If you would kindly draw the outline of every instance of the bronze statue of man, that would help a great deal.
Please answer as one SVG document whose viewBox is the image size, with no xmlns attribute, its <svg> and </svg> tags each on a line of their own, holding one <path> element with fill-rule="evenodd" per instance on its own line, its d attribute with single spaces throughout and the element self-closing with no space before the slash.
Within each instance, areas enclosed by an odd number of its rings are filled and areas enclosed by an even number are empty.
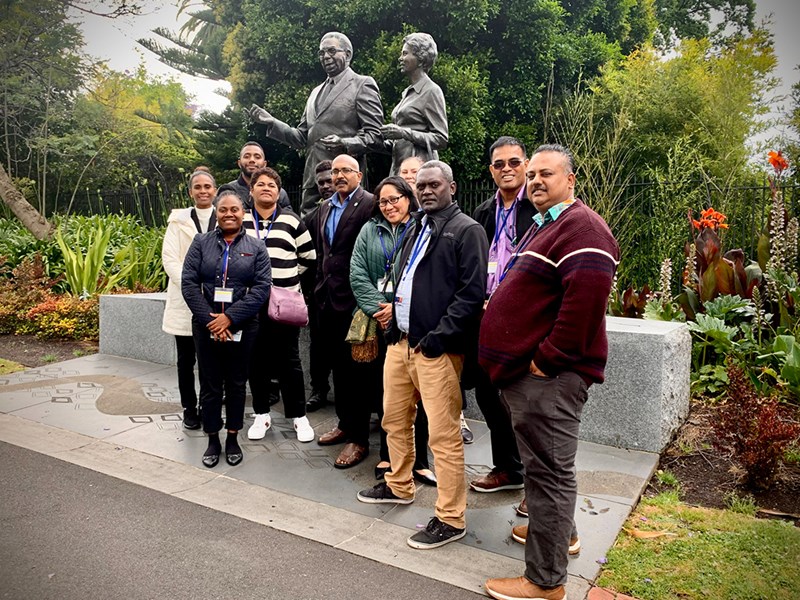
<svg viewBox="0 0 800 600">
<path fill-rule="evenodd" d="M 249 112 L 253 121 L 267 125 L 267 136 L 291 147 L 306 150 L 306 161 L 303 181 L 302 212 L 306 213 L 314 208 L 320 199 L 315 180 L 315 167 L 321 160 L 331 160 L 340 154 L 348 154 L 358 159 L 361 172 L 366 173 L 365 154 L 369 151 L 381 147 L 383 142 L 380 131 L 383 121 L 383 110 L 377 85 L 372 77 L 356 74 L 349 66 L 353 55 L 352 44 L 345 34 L 330 31 L 321 38 L 318 55 L 321 64 L 327 75 L 327 80 L 315 88 L 309 96 L 303 115 L 297 127 L 292 127 L 276 118 L 263 108 L 253 104 Z"/>
</svg>

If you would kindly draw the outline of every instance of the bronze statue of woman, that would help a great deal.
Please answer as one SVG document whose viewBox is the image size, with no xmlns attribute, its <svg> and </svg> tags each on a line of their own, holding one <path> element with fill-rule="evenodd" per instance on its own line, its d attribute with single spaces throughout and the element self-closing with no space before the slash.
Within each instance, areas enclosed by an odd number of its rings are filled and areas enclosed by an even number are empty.
<svg viewBox="0 0 800 600">
<path fill-rule="evenodd" d="M 380 127 L 387 150 L 391 150 L 392 156 L 391 174 L 397 174 L 402 161 L 411 156 L 418 156 L 423 162 L 438 159 L 438 150 L 446 147 L 448 140 L 448 126 L 444 96 L 440 87 L 429 78 L 428 74 L 438 55 L 436 43 L 428 33 L 412 33 L 404 38 L 401 54 L 399 61 L 401 70 L 410 80 L 411 85 L 404 90 L 401 100 L 391 113 L 392 123 Z"/>
</svg>

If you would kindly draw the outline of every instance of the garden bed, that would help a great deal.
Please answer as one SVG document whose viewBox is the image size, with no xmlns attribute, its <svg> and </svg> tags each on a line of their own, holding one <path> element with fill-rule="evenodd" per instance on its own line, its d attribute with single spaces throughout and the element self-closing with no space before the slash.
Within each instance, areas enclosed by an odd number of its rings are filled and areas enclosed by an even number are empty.
<svg viewBox="0 0 800 600">
<path fill-rule="evenodd" d="M 59 362 L 97 353 L 98 349 L 98 343 L 94 341 L 84 341 L 49 339 L 40 339 L 33 335 L 20 335 L 6 334 L 0 336 L 0 357 L 23 365 L 30 368 L 38 367 L 55 362 Z"/>
<path fill-rule="evenodd" d="M 795 523 L 800 527 L 800 457 L 795 455 L 794 460 L 783 464 L 776 481 L 769 490 L 757 492 L 738 485 L 744 473 L 727 453 L 714 447 L 713 443 L 715 434 L 711 424 L 716 408 L 699 401 L 693 401 L 689 419 L 679 431 L 675 439 L 662 454 L 659 470 L 673 475 L 677 480 L 681 499 L 688 504 L 713 508 L 728 508 L 737 498 L 745 498 L 750 495 L 755 504 L 761 509 L 759 516 L 771 517 L 776 513 L 794 516 Z M 663 478 L 654 477 L 646 493 L 651 496 L 664 489 Z M 795 409 L 795 420 L 800 419 L 800 410 Z"/>
</svg>

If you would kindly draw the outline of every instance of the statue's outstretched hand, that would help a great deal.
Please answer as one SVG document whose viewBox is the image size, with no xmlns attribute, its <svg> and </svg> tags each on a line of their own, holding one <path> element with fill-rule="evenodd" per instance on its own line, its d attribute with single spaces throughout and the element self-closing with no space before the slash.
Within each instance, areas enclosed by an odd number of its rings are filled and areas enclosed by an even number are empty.
<svg viewBox="0 0 800 600">
<path fill-rule="evenodd" d="M 345 146 L 340 136 L 333 134 L 320 138 L 319 143 L 329 151 L 344 151 Z"/>
<path fill-rule="evenodd" d="M 254 122 L 262 124 L 271 125 L 274 120 L 274 118 L 269 112 L 255 104 L 253 104 L 249 111 L 249 116 Z"/>
</svg>

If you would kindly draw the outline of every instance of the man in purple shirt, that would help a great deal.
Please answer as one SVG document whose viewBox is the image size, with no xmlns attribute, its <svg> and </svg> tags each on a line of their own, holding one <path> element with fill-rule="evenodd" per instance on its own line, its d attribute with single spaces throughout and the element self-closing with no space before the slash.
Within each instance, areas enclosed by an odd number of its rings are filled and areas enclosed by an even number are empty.
<svg viewBox="0 0 800 600">
<path fill-rule="evenodd" d="M 489 151 L 490 163 L 489 168 L 497 188 L 497 192 L 474 211 L 472 218 L 482 225 L 489 241 L 488 270 L 486 292 L 487 298 L 492 294 L 517 245 L 532 224 L 535 210 L 525 195 L 525 171 L 528 163 L 525 147 L 521 141 L 509 136 L 502 136 L 493 143 Z M 499 399 L 499 391 L 491 383 L 487 375 L 478 365 L 476 360 L 469 360 L 465 367 L 467 381 L 475 384 L 475 396 L 490 432 L 493 466 L 490 472 L 471 481 L 470 489 L 477 492 L 493 492 L 505 490 L 520 490 L 524 488 L 522 466 L 509 415 Z M 471 358 L 476 359 L 477 351 Z"/>
</svg>

